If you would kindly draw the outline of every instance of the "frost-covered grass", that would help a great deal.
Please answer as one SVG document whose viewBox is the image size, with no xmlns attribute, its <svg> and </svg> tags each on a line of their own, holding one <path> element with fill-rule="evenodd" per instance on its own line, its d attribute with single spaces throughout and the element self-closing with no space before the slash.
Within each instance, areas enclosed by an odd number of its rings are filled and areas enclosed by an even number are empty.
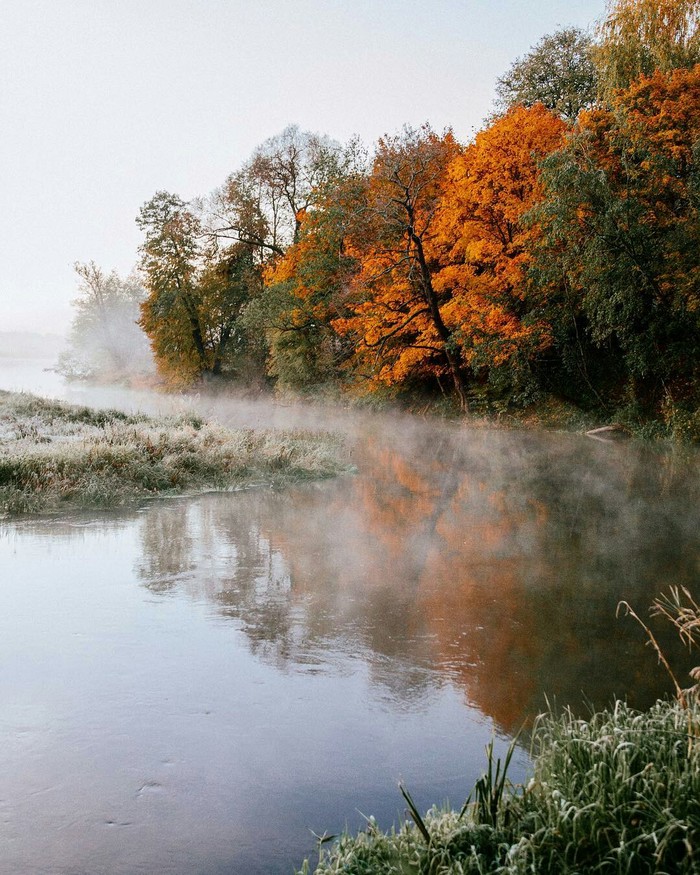
<svg viewBox="0 0 700 875">
<path fill-rule="evenodd" d="M 401 873 L 429 873 L 433 875 L 464 875 L 468 873 L 546 873 L 550 875 L 584 873 L 700 873 L 700 709 L 696 703 L 687 709 L 676 703 L 660 702 L 646 712 L 635 712 L 619 701 L 614 708 L 581 721 L 570 713 L 542 718 L 534 729 L 534 775 L 525 787 L 509 787 L 502 796 L 496 791 L 495 770 L 462 813 L 435 809 L 387 834 L 379 830 L 371 819 L 365 832 L 355 836 L 345 835 L 323 855 L 315 870 L 306 862 L 301 872 L 385 875 Z"/>
<path fill-rule="evenodd" d="M 193 416 L 155 417 L 73 406 L 22 394 L 0 392 L 0 515 L 41 511 L 67 505 L 122 505 L 153 495 L 212 489 L 228 489 L 258 484 L 284 485 L 291 482 L 334 476 L 347 468 L 339 441 L 332 436 L 301 432 L 228 430 Z"/>
</svg>

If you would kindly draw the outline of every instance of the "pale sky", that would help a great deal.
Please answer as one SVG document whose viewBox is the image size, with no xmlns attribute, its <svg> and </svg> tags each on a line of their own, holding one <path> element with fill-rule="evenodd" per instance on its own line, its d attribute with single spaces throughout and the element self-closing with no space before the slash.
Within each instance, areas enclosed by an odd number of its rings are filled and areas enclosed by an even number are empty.
<svg viewBox="0 0 700 875">
<path fill-rule="evenodd" d="M 70 323 L 76 287 L 73 262 L 94 260 L 105 269 L 127 273 L 137 261 L 140 235 L 134 221 L 140 206 L 161 188 L 188 198 L 209 193 L 244 162 L 256 145 L 292 123 L 343 141 L 356 133 L 369 146 L 382 134 L 428 121 L 438 130 L 450 125 L 462 141 L 471 138 L 491 109 L 496 78 L 546 33 L 570 24 L 588 28 L 605 10 L 601 0 L 297 0 L 0 0 L 0 330 L 64 331 Z"/>
</svg>

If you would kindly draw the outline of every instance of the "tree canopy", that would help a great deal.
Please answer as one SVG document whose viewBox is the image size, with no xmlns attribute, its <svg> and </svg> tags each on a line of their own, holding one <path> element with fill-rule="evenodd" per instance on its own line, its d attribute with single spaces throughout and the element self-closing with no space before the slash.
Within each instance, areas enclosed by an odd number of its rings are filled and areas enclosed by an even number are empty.
<svg viewBox="0 0 700 875">
<path fill-rule="evenodd" d="M 700 435 L 700 321 L 699 221 L 700 87 L 699 0 L 612 0 L 594 35 L 569 27 L 544 37 L 497 82 L 498 111 L 469 142 L 460 143 L 451 131 L 412 126 L 378 140 L 369 159 L 356 140 L 344 145 L 292 125 L 260 145 L 211 197 L 189 203 L 160 191 L 143 207 L 138 222 L 144 234 L 141 265 L 146 289 L 139 322 L 149 337 L 162 376 L 182 383 L 221 373 L 231 378 L 253 373 L 284 390 L 444 394 L 463 409 L 476 405 L 523 405 L 549 394 L 598 410 L 663 421 L 672 429 Z"/>
<path fill-rule="evenodd" d="M 598 87 L 598 74 L 593 58 L 593 41 L 590 35 L 578 28 L 563 28 L 544 37 L 523 57 L 516 60 L 509 69 L 496 83 L 497 105 L 500 111 L 506 111 L 516 105 L 529 107 L 539 103 L 569 122 L 574 122 L 580 111 L 590 107 L 595 103 Z"/>
</svg>

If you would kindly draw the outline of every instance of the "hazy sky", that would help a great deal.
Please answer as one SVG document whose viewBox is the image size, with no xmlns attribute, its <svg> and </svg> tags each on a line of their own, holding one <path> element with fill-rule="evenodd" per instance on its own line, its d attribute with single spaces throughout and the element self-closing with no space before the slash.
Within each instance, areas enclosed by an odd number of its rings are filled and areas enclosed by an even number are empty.
<svg viewBox="0 0 700 875">
<path fill-rule="evenodd" d="M 428 120 L 437 130 L 450 125 L 462 141 L 471 137 L 491 108 L 495 78 L 544 34 L 564 25 L 590 26 L 605 10 L 601 0 L 435 0 L 0 0 L 0 330 L 63 331 L 69 325 L 75 288 L 73 262 L 93 259 L 104 268 L 126 273 L 136 263 L 140 234 L 133 221 L 141 205 L 161 188 L 187 198 L 210 192 L 246 159 L 257 144 L 292 123 L 344 140 L 356 133 L 369 145 L 383 133 Z"/>
</svg>

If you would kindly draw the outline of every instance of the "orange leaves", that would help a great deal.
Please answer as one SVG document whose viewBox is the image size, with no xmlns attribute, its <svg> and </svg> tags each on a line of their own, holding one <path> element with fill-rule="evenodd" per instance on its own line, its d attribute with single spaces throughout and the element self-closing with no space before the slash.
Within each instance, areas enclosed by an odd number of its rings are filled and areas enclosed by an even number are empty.
<svg viewBox="0 0 700 875">
<path fill-rule="evenodd" d="M 540 104 L 530 108 L 516 107 L 476 137 L 474 143 L 454 159 L 450 167 L 442 205 L 438 232 L 454 261 L 462 260 L 474 266 L 488 266 L 497 272 L 505 267 L 503 257 L 511 259 L 520 249 L 529 232 L 521 226 L 521 218 L 543 196 L 538 181 L 537 162 L 562 144 L 566 125 Z"/>
<path fill-rule="evenodd" d="M 639 78 L 627 91 L 616 93 L 614 107 L 625 112 L 626 126 L 633 141 L 641 141 L 647 147 L 659 152 L 675 162 L 686 164 L 692 160 L 692 150 L 700 134 L 700 64 L 690 69 L 678 69 L 667 75 L 658 71 L 651 76 Z"/>
<path fill-rule="evenodd" d="M 473 363 L 480 347 L 487 343 L 490 364 L 504 364 L 524 341 L 529 341 L 536 351 L 546 342 L 547 332 L 522 323 L 522 303 L 526 295 L 526 271 L 530 262 L 530 246 L 539 233 L 537 227 L 524 225 L 523 218 L 543 197 L 537 162 L 563 144 L 567 126 L 539 103 L 532 108 L 516 107 L 476 137 L 475 141 L 453 160 L 449 168 L 433 244 L 436 256 L 442 266 L 434 282 L 446 299 L 445 318 L 457 326 L 466 361 Z"/>
<path fill-rule="evenodd" d="M 353 369 L 367 378 L 371 388 L 378 384 L 397 385 L 415 377 L 438 376 L 449 371 L 457 385 L 460 379 L 457 363 L 451 360 L 448 349 L 449 333 L 440 315 L 440 304 L 432 284 L 432 270 L 428 254 L 435 216 L 440 201 L 446 167 L 460 149 L 451 133 L 440 136 L 425 127 L 418 130 L 406 129 L 400 136 L 383 138 L 378 145 L 372 170 L 364 191 L 362 208 L 347 240 L 348 251 L 357 259 L 358 269 L 349 286 L 349 306 L 351 314 L 333 323 L 336 331 L 352 337 L 355 349 L 352 363 Z"/>
<path fill-rule="evenodd" d="M 335 331 L 353 337 L 356 352 L 353 364 L 374 382 L 393 386 L 415 377 L 423 379 L 461 371 L 465 365 L 475 369 L 505 365 L 525 348 L 533 355 L 549 342 L 549 328 L 526 319 L 526 272 L 530 262 L 530 246 L 540 232 L 522 219 L 543 196 L 538 176 L 538 160 L 563 144 L 567 125 L 539 104 L 531 108 L 516 107 L 480 134 L 462 151 L 449 133 L 441 139 L 429 131 L 409 132 L 402 138 L 381 141 L 367 189 L 366 219 L 352 238 L 352 250 L 360 265 L 352 287 L 355 298 L 352 315 L 334 322 Z"/>
</svg>

